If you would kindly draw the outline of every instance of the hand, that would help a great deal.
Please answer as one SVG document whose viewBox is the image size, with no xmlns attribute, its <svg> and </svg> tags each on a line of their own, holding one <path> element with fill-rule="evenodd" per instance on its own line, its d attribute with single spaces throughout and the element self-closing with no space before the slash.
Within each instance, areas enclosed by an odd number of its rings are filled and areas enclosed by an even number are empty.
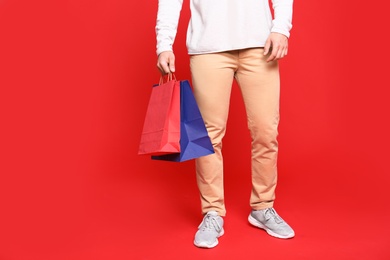
<svg viewBox="0 0 390 260">
<path fill-rule="evenodd" d="M 157 66 L 161 73 L 163 75 L 176 72 L 175 71 L 175 56 L 173 52 L 171 51 L 165 51 L 161 53 L 160 53 L 158 57 Z"/>
<path fill-rule="evenodd" d="M 271 51 L 270 55 L 267 60 L 267 62 L 278 60 L 282 58 L 287 55 L 288 51 L 288 39 L 285 35 L 278 33 L 271 33 L 268 38 L 265 45 L 264 50 L 264 55 L 266 55 Z"/>
</svg>

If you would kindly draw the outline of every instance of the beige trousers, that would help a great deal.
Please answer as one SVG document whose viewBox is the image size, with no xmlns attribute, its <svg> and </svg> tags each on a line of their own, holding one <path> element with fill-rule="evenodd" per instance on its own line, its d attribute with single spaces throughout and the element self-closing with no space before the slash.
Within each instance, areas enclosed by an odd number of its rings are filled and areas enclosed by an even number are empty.
<svg viewBox="0 0 390 260">
<path fill-rule="evenodd" d="M 277 180 L 277 160 L 278 144 L 277 140 L 279 119 L 279 108 L 280 86 L 278 62 L 274 61 L 267 63 L 263 48 L 246 49 L 209 54 L 191 55 L 190 61 L 194 93 L 213 145 L 216 153 L 196 159 L 196 170 L 197 182 L 200 193 L 202 210 L 203 214 L 211 210 L 217 211 L 219 215 L 226 216 L 224 198 L 222 142 L 225 133 L 228 116 L 231 90 L 234 78 L 240 87 L 246 110 L 248 126 L 252 138 L 251 148 L 252 160 L 251 158 L 252 190 L 250 200 L 251 208 L 257 210 L 272 207 L 275 196 L 275 191 Z"/>
</svg>

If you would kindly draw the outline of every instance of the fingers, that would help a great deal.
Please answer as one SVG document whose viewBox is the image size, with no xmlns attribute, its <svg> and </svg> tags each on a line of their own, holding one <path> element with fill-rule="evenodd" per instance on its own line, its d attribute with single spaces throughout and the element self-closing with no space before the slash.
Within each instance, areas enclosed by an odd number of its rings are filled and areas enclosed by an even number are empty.
<svg viewBox="0 0 390 260">
<path fill-rule="evenodd" d="M 173 66 L 174 61 L 172 61 L 169 59 L 159 59 L 157 66 L 160 71 L 163 75 L 166 74 L 171 73 L 171 67 L 173 70 L 172 72 L 174 72 L 174 65 Z"/>
<path fill-rule="evenodd" d="M 277 48 L 273 48 L 272 51 L 267 59 L 267 62 L 270 62 L 275 60 L 277 55 L 278 50 Z"/>
<path fill-rule="evenodd" d="M 164 52 L 163 52 L 158 56 L 157 67 L 163 75 L 170 73 L 174 73 L 175 71 L 175 57 L 173 53 L 174 52 L 168 51 Z"/>
<path fill-rule="evenodd" d="M 287 47 L 283 47 L 277 46 L 274 48 L 272 48 L 272 51 L 267 60 L 267 62 L 278 60 L 284 58 L 287 54 Z"/>
<path fill-rule="evenodd" d="M 264 49 L 264 55 L 267 55 L 269 53 L 271 46 L 272 43 L 271 38 L 268 38 L 265 44 Z"/>
</svg>

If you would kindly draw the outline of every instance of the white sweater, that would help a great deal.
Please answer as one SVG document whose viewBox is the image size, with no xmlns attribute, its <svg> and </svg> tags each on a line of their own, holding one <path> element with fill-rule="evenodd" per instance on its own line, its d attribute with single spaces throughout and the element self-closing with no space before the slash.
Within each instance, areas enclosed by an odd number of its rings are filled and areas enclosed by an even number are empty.
<svg viewBox="0 0 390 260">
<path fill-rule="evenodd" d="M 292 27 L 292 18 L 293 0 L 272 0 L 272 4 L 274 11 L 274 20 L 269 6 L 268 0 L 190 0 L 191 18 L 189 22 L 187 33 L 187 48 L 189 54 L 195 54 L 210 53 L 254 47 L 264 47 L 266 40 L 271 32 L 277 32 L 285 35 L 289 38 L 289 33 Z M 175 39 L 181 9 L 182 9 L 183 0 L 159 0 L 156 26 L 157 44 L 157 55 L 164 51 L 172 51 L 172 47 Z"/>
</svg>

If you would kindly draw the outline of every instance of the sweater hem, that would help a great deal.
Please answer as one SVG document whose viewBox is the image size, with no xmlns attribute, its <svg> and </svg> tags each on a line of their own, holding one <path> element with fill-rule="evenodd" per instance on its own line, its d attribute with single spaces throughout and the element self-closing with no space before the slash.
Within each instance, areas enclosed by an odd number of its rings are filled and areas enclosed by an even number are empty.
<svg viewBox="0 0 390 260">
<path fill-rule="evenodd" d="M 260 44 L 258 45 L 249 45 L 249 46 L 225 48 L 210 50 L 190 50 L 189 48 L 188 53 L 190 55 L 196 55 L 205 54 L 216 53 L 232 51 L 241 50 L 252 48 L 264 48 L 265 44 Z"/>
</svg>

